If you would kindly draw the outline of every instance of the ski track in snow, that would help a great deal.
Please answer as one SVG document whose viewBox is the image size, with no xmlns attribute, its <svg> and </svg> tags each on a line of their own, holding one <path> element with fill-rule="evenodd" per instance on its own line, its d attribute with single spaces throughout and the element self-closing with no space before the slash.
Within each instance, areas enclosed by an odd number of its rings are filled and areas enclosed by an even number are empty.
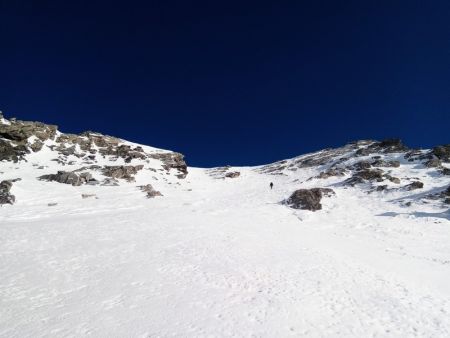
<svg viewBox="0 0 450 338">
<path fill-rule="evenodd" d="M 337 197 L 324 200 L 324 210 L 318 212 L 294 211 L 278 203 L 296 188 L 289 177 L 276 177 L 256 173 L 250 168 L 239 168 L 242 177 L 229 180 L 216 180 L 208 176 L 203 169 L 190 168 L 189 178 L 167 188 L 163 197 L 147 200 L 134 186 L 106 187 L 75 187 L 36 181 L 32 187 L 17 184 L 15 192 L 24 203 L 0 211 L 0 337 L 271 337 L 450 337 L 450 230 L 450 218 L 431 216 L 436 210 L 428 209 L 429 217 L 410 214 L 401 207 L 354 189 L 336 189 Z M 27 198 L 26 188 L 42 192 L 38 199 Z M 96 193 L 99 199 L 79 199 L 80 193 Z M 267 188 L 270 181 L 275 183 L 274 191 Z M 59 202 L 57 206 L 47 207 L 49 201 Z M 55 188 L 51 192 L 42 190 L 44 186 Z"/>
</svg>

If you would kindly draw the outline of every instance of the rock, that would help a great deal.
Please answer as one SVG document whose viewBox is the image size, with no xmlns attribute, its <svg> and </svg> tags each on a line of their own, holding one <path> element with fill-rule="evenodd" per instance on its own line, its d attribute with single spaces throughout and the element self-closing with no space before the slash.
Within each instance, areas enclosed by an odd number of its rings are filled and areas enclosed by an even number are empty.
<svg viewBox="0 0 450 338">
<path fill-rule="evenodd" d="M 431 152 L 435 156 L 440 160 L 444 162 L 450 162 L 450 144 L 446 144 L 448 145 L 442 145 L 434 147 Z"/>
<path fill-rule="evenodd" d="M 429 168 L 437 168 L 441 167 L 442 163 L 438 158 L 433 158 L 425 162 L 425 166 Z"/>
<path fill-rule="evenodd" d="M 146 192 L 147 199 L 148 198 L 152 198 L 158 196 L 163 196 L 161 192 L 154 190 L 154 188 L 150 185 L 152 184 L 148 184 L 143 186 L 138 186 L 138 189 L 139 187 L 141 191 Z"/>
<path fill-rule="evenodd" d="M 314 211 L 322 209 L 321 200 L 324 195 L 328 197 L 335 194 L 333 190 L 328 188 L 314 188 L 312 189 L 300 189 L 295 191 L 284 203 L 291 207 L 291 208 L 298 209 Z"/>
<path fill-rule="evenodd" d="M 30 149 L 31 148 L 33 152 L 37 152 L 41 150 L 43 147 L 44 143 L 41 141 L 37 139 L 38 140 L 34 140 L 36 141 L 30 145 Z"/>
<path fill-rule="evenodd" d="M 398 161 L 390 160 L 392 161 L 387 161 L 380 159 L 379 159 L 375 161 L 370 164 L 374 167 L 400 167 L 400 162 Z"/>
<path fill-rule="evenodd" d="M 228 178 L 235 178 L 240 176 L 240 172 L 236 171 L 234 172 L 230 172 L 225 174 L 225 177 Z"/>
<path fill-rule="evenodd" d="M 386 174 L 385 177 L 387 179 L 392 182 L 396 184 L 400 184 L 401 182 L 399 178 L 391 176 L 391 175 Z"/>
<path fill-rule="evenodd" d="M 148 158 L 153 158 L 159 160 L 163 162 L 162 166 L 165 170 L 170 171 L 170 169 L 176 169 L 179 173 L 177 176 L 178 178 L 183 179 L 187 176 L 188 173 L 187 166 L 184 160 L 184 155 L 179 153 L 173 152 L 171 153 L 156 153 L 148 154 Z"/>
<path fill-rule="evenodd" d="M 359 170 L 367 169 L 371 168 L 371 166 L 370 162 L 366 161 L 362 161 L 355 163 L 353 166 L 354 169 Z"/>
<path fill-rule="evenodd" d="M 450 169 L 448 168 L 443 168 L 441 172 L 443 175 L 450 175 Z"/>
<path fill-rule="evenodd" d="M 450 185 L 443 193 L 444 196 L 446 196 L 450 197 Z"/>
<path fill-rule="evenodd" d="M 379 185 L 381 186 L 377 186 L 376 191 L 383 191 L 387 190 L 388 186 L 386 185 Z"/>
<path fill-rule="evenodd" d="M 0 137 L 17 142 L 25 143 L 30 136 L 36 136 L 39 140 L 44 141 L 49 139 L 53 139 L 56 134 L 57 126 L 51 125 L 47 125 L 39 122 L 21 121 L 10 119 L 10 124 L 0 124 Z"/>
<path fill-rule="evenodd" d="M 332 168 L 328 170 L 323 172 L 322 172 L 317 176 L 314 178 L 322 179 L 326 179 L 330 177 L 337 177 L 344 176 L 347 171 L 345 170 L 347 169 L 339 168 Z"/>
<path fill-rule="evenodd" d="M 0 161 L 6 160 L 7 161 L 11 161 L 15 163 L 16 163 L 21 160 L 23 160 L 25 155 L 29 152 L 26 147 L 22 145 L 18 146 L 13 146 L 12 142 L 11 141 L 1 140 L 0 138 Z"/>
<path fill-rule="evenodd" d="M 400 139 L 396 138 L 389 138 L 391 139 L 386 139 L 374 144 L 369 146 L 369 148 L 382 150 L 383 154 L 384 153 L 404 152 L 409 150 L 409 148 L 404 145 Z"/>
<path fill-rule="evenodd" d="M 138 171 L 142 170 L 144 166 L 142 165 L 137 165 L 135 166 L 107 166 L 103 167 L 102 171 L 103 175 L 113 178 L 118 179 L 124 179 L 130 182 L 135 180 L 134 176 Z"/>
<path fill-rule="evenodd" d="M 58 203 L 49 203 L 47 204 L 49 207 L 58 205 Z"/>
<path fill-rule="evenodd" d="M 422 182 L 418 181 L 415 181 L 410 184 L 406 185 L 404 188 L 407 190 L 411 191 L 412 190 L 421 189 L 425 186 L 424 185 Z"/>
<path fill-rule="evenodd" d="M 72 172 L 58 171 L 57 174 L 42 175 L 38 179 L 46 181 L 54 181 L 60 183 L 66 184 L 70 184 L 74 186 L 79 186 L 83 184 L 88 182 L 88 180 L 92 178 L 91 177 L 90 173 L 86 173 L 88 172 L 78 174 L 74 172 Z"/>
<path fill-rule="evenodd" d="M 15 196 L 9 193 L 11 189 L 13 184 L 10 180 L 5 180 L 1 182 L 0 183 L 0 205 L 7 204 L 11 204 L 11 205 L 15 203 Z"/>
</svg>

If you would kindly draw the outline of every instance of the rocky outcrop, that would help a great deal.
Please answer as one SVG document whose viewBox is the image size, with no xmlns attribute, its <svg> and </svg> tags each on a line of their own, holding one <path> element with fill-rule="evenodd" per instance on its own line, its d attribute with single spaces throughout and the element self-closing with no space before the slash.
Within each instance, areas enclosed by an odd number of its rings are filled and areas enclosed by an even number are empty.
<svg viewBox="0 0 450 338">
<path fill-rule="evenodd" d="M 79 186 L 83 184 L 87 183 L 92 179 L 92 175 L 90 173 L 86 172 L 81 173 L 61 171 L 59 171 L 55 174 L 43 175 L 39 177 L 40 180 L 49 181 L 54 181 L 60 183 L 66 184 L 70 184 L 74 186 Z"/>
<path fill-rule="evenodd" d="M 134 175 L 139 171 L 143 169 L 144 165 L 139 165 L 133 166 L 129 165 L 131 166 L 104 166 L 102 170 L 102 174 L 109 177 L 117 179 L 124 179 L 128 181 L 129 182 L 131 182 L 135 181 Z"/>
<path fill-rule="evenodd" d="M 332 189 L 326 188 L 314 188 L 312 189 L 300 189 L 295 191 L 284 203 L 292 208 L 297 209 L 307 210 L 314 211 L 321 210 L 322 208 L 321 200 L 323 196 L 331 196 L 336 194 Z"/>
<path fill-rule="evenodd" d="M 176 170 L 178 173 L 176 176 L 181 179 L 184 179 L 188 173 L 187 166 L 184 160 L 184 155 L 174 152 L 172 153 L 156 153 L 148 154 L 148 157 L 159 160 L 163 163 L 162 167 L 166 170 L 169 171 L 172 169 Z"/>
<path fill-rule="evenodd" d="M 57 126 L 53 125 L 48 125 L 43 123 L 26 121 L 13 120 L 6 124 L 0 123 L 0 137 L 6 139 L 13 141 L 17 143 L 25 144 L 28 139 L 32 136 L 34 136 L 40 140 L 43 141 L 50 139 L 54 139 L 57 130 Z"/>
<path fill-rule="evenodd" d="M 149 184 L 142 186 L 138 186 L 138 188 L 142 191 L 146 193 L 147 198 L 153 198 L 157 196 L 163 196 L 161 192 L 157 191 L 153 188 L 151 184 Z"/>
<path fill-rule="evenodd" d="M 19 145 L 15 146 L 13 142 L 5 140 L 0 139 L 0 161 L 10 161 L 16 163 L 22 160 L 24 160 L 25 155 L 29 152 L 27 148 L 23 145 Z"/>
</svg>

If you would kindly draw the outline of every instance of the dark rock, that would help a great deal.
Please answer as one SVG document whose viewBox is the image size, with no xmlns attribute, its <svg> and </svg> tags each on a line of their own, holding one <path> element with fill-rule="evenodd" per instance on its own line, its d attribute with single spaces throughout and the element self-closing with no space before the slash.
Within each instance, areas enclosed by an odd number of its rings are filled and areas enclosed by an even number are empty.
<svg viewBox="0 0 450 338">
<path fill-rule="evenodd" d="M 379 185 L 381 186 L 377 186 L 376 191 L 383 191 L 387 190 L 388 186 L 386 185 Z"/>
<path fill-rule="evenodd" d="M 236 171 L 234 172 L 229 172 L 225 174 L 225 177 L 228 178 L 235 178 L 240 176 L 240 172 Z"/>
<path fill-rule="evenodd" d="M 409 184 L 404 187 L 407 190 L 412 190 L 421 189 L 425 186 L 424 185 L 422 182 L 418 181 L 415 181 Z"/>
<path fill-rule="evenodd" d="M 343 182 L 344 185 L 353 186 L 357 184 L 365 183 L 367 181 L 371 181 L 382 182 L 384 179 L 383 175 L 383 171 L 379 169 L 366 169 L 357 172 L 350 178 L 348 179 Z"/>
<path fill-rule="evenodd" d="M 441 172 L 443 175 L 450 175 L 450 169 L 448 168 L 443 168 Z"/>
<path fill-rule="evenodd" d="M 163 196 L 161 192 L 155 190 L 151 185 L 152 184 L 148 184 L 144 186 L 138 186 L 138 189 L 139 187 L 141 191 L 146 192 L 147 198 L 152 198 L 158 196 Z"/>
<path fill-rule="evenodd" d="M 82 199 L 90 198 L 93 197 L 97 198 L 96 194 L 82 194 Z"/>
<path fill-rule="evenodd" d="M 450 185 L 443 193 L 444 196 L 446 196 L 450 197 Z"/>
<path fill-rule="evenodd" d="M 335 194 L 333 190 L 328 188 L 314 188 L 312 189 L 300 189 L 295 191 L 284 203 L 291 207 L 291 208 L 298 209 L 314 211 L 322 209 L 321 200 L 324 195 L 328 197 Z"/>
<path fill-rule="evenodd" d="M 431 152 L 434 155 L 439 159 L 444 162 L 450 162 L 450 144 L 446 144 L 448 145 L 443 145 L 434 147 Z"/>
<path fill-rule="evenodd" d="M 5 180 L 1 182 L 0 183 L 0 205 L 7 204 L 14 204 L 15 200 L 15 196 L 9 193 L 12 187 L 12 182 L 9 180 Z"/>
<path fill-rule="evenodd" d="M 58 205 L 58 203 L 49 203 L 47 204 L 49 207 Z"/>
<path fill-rule="evenodd" d="M 370 148 L 377 149 L 381 149 L 383 153 L 404 152 L 409 150 L 409 148 L 404 145 L 400 139 L 394 138 L 389 138 L 391 139 L 386 139 L 379 142 L 368 147 Z"/>
</svg>

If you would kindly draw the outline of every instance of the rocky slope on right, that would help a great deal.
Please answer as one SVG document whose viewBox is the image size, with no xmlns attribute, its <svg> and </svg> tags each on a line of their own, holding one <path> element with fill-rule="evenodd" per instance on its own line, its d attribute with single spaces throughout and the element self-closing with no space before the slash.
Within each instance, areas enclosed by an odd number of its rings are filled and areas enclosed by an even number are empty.
<svg viewBox="0 0 450 338">
<path fill-rule="evenodd" d="M 402 196 L 392 201 L 409 207 L 413 204 L 425 204 L 432 203 L 442 207 L 450 206 L 450 144 L 437 146 L 431 149 L 412 149 L 408 147 L 399 139 L 388 139 L 381 141 L 364 140 L 350 143 L 340 148 L 328 149 L 263 166 L 256 168 L 257 172 L 279 177 L 292 178 L 292 183 L 312 186 L 310 190 L 304 188 L 293 192 L 291 196 L 282 202 L 296 209 L 302 209 L 314 211 L 321 209 L 320 201 L 322 197 L 319 189 L 356 189 L 364 191 L 368 194 L 382 194 L 384 198 L 389 198 L 389 194 L 394 192 Z M 306 172 L 312 173 L 306 180 L 301 180 L 296 173 Z"/>
</svg>

